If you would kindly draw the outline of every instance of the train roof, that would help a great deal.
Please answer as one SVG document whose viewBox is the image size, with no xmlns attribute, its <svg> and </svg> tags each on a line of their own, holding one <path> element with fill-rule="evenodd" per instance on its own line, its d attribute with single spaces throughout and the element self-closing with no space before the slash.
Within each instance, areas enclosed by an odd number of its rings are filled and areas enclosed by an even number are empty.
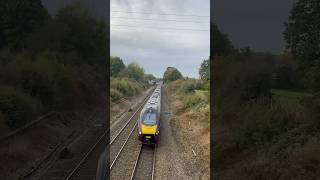
<svg viewBox="0 0 320 180">
<path fill-rule="evenodd" d="M 145 108 L 144 112 L 148 111 L 149 109 L 158 110 L 158 107 L 156 106 L 157 105 L 147 104 Z"/>
</svg>

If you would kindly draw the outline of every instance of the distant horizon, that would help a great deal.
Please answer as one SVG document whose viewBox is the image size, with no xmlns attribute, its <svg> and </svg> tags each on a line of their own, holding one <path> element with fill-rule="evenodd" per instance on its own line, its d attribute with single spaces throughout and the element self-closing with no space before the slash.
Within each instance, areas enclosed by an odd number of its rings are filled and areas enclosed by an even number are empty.
<svg viewBox="0 0 320 180">
<path fill-rule="evenodd" d="M 129 62 L 122 58 L 122 57 L 115 55 L 111 55 L 109 56 L 115 57 L 119 57 L 127 67 L 130 63 L 136 63 L 144 69 L 146 75 L 147 74 L 151 74 L 157 78 L 163 78 L 163 75 L 167 68 L 168 67 L 173 67 L 177 69 L 178 69 L 179 72 L 181 72 L 182 76 L 185 77 L 197 79 L 200 79 L 199 73 L 197 77 L 191 77 L 184 74 L 178 67 L 172 66 L 169 65 L 165 67 L 161 75 L 160 76 L 146 70 L 144 66 L 138 62 L 136 61 L 131 61 Z M 198 70 L 200 67 L 199 65 Z"/>
</svg>

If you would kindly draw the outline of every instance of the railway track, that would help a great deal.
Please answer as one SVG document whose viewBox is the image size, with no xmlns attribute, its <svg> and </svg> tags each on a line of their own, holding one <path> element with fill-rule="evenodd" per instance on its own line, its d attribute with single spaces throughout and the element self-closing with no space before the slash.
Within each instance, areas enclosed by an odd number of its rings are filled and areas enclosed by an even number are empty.
<svg viewBox="0 0 320 180">
<path fill-rule="evenodd" d="M 74 180 L 72 179 L 81 180 L 91 180 L 95 178 L 95 176 L 97 168 L 98 159 L 102 152 L 101 150 L 106 148 L 106 141 L 107 137 L 105 136 L 108 136 L 110 131 L 105 131 L 98 139 L 94 144 L 78 163 L 76 165 L 68 175 L 65 179 L 68 180 Z M 141 109 L 148 98 L 149 96 L 146 97 L 146 98 L 137 109 L 129 118 L 124 124 L 122 127 L 115 131 L 116 132 L 115 136 L 111 136 L 112 140 L 111 139 L 110 145 L 114 143 L 116 144 L 116 140 L 120 139 L 123 137 L 121 135 L 126 133 L 128 128 L 131 127 L 133 121 L 132 120 L 135 116 Z M 137 124 L 135 124 L 132 130 L 131 135 L 133 131 Z"/>
<path fill-rule="evenodd" d="M 130 180 L 148 180 L 146 179 L 153 180 L 154 178 L 155 171 L 156 153 L 156 145 L 152 146 L 149 146 L 141 145 L 140 148 L 137 158 L 136 162 L 133 169 Z"/>
<path fill-rule="evenodd" d="M 107 139 L 111 132 L 103 127 L 103 123 L 106 119 L 103 116 L 99 118 L 101 121 L 101 126 L 99 126 L 90 129 L 88 133 L 85 132 L 81 135 L 77 135 L 78 141 L 76 141 L 81 143 L 75 143 L 74 140 L 67 142 L 64 146 L 69 148 L 70 152 L 72 153 L 72 157 L 60 159 L 57 151 L 53 159 L 48 159 L 43 166 L 43 167 L 35 169 L 36 173 L 31 173 L 21 179 L 42 180 L 42 179 L 49 180 L 58 180 L 65 179 L 70 180 L 74 179 L 78 180 L 90 180 L 94 179 L 96 174 L 98 161 L 100 154 L 106 149 L 107 143 Z M 131 121 L 138 112 L 143 106 L 151 94 L 148 94 L 141 104 L 133 114 L 134 115 L 129 114 L 125 116 L 130 116 L 128 121 L 123 123 L 126 119 L 119 121 L 118 125 L 115 122 L 113 128 L 115 131 L 111 131 L 112 136 L 109 138 L 113 138 L 111 143 L 115 143 L 116 139 L 121 139 L 121 133 L 127 133 L 127 128 L 131 126 L 132 121 Z M 96 117 L 100 115 L 95 114 Z M 99 122 L 95 122 L 99 124 L 100 120 Z"/>
<path fill-rule="evenodd" d="M 93 127 L 79 136 L 78 134 L 77 137 L 66 145 L 71 154 L 67 157 L 61 159 L 59 156 L 58 151 L 53 159 L 49 159 L 44 166 L 39 169 L 37 173 L 31 176 L 23 178 L 24 179 L 40 180 L 45 179 L 45 180 L 78 179 L 82 179 L 91 180 L 95 178 L 98 159 L 99 155 L 102 153 L 106 146 L 106 142 L 107 132 L 104 126 L 95 126 L 92 123 Z M 105 114 L 103 113 L 97 113 L 93 119 L 97 119 L 96 124 L 103 123 Z M 77 141 L 77 143 L 74 142 Z"/>
<path fill-rule="evenodd" d="M 84 156 L 81 160 L 72 170 L 67 177 L 66 180 L 70 180 L 74 179 L 81 180 L 91 180 L 95 179 L 96 172 L 97 168 L 97 164 L 99 157 L 106 145 L 106 139 L 107 131 L 105 131 L 99 138 L 95 143 Z"/>
<path fill-rule="evenodd" d="M 132 115 L 124 124 L 116 134 L 111 138 L 110 147 L 110 179 L 115 180 L 120 179 L 118 180 L 128 179 L 132 178 L 134 174 L 135 179 L 139 178 L 134 171 L 140 172 L 141 170 L 138 168 L 142 168 L 141 163 L 138 164 L 140 166 L 137 166 L 137 160 L 136 155 L 140 154 L 140 159 L 145 158 L 147 151 L 148 150 L 144 148 L 141 152 L 142 147 L 137 139 L 138 130 L 137 127 L 138 119 L 141 111 L 146 102 L 149 98 L 151 94 L 150 94 L 139 107 Z M 154 163 L 151 169 L 150 179 L 153 179 L 154 169 Z M 152 157 L 155 156 L 155 151 L 151 155 Z M 146 179 L 145 177 L 141 179 Z"/>
<path fill-rule="evenodd" d="M 110 144 L 110 165 L 111 179 L 129 179 L 130 175 L 128 172 L 131 172 L 134 164 L 135 159 L 130 154 L 138 151 L 138 147 L 137 144 L 138 142 L 136 136 L 138 134 L 137 129 L 137 125 L 138 121 L 137 120 L 139 116 L 139 113 L 146 101 L 140 105 L 140 106 L 132 115 L 126 122 L 121 129 L 117 132 L 115 134 L 112 138 Z"/>
<path fill-rule="evenodd" d="M 139 113 L 145 104 L 147 100 L 151 94 L 144 99 L 144 100 L 141 104 L 134 112 L 119 130 L 115 131 L 115 135 L 110 137 L 112 138 L 109 145 L 111 149 L 110 154 L 110 172 L 118 160 L 121 154 L 125 148 L 129 141 L 135 140 L 133 134 L 137 134 L 137 121 L 136 121 L 139 116 Z M 69 174 L 65 180 L 80 179 L 86 180 L 89 179 L 93 179 L 92 175 L 96 173 L 96 168 L 97 160 L 100 154 L 101 153 L 95 153 L 96 149 L 103 144 L 105 145 L 104 141 L 106 138 L 107 130 L 97 141 L 90 149 L 83 158 Z M 153 180 L 154 165 L 153 165 L 151 178 L 152 177 Z M 119 148 L 119 145 L 121 145 L 119 151 L 115 151 L 116 148 Z M 139 151 L 139 153 L 145 151 Z M 95 158 L 89 158 L 93 156 Z"/>
</svg>

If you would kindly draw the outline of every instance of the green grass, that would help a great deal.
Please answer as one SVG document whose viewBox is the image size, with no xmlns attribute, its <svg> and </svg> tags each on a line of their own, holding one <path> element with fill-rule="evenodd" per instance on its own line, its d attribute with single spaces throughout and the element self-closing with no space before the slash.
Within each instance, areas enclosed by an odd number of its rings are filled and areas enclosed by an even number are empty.
<svg viewBox="0 0 320 180">
<path fill-rule="evenodd" d="M 209 99 L 209 91 L 207 90 L 195 90 L 195 93 L 199 96 L 204 99 Z"/>
<path fill-rule="evenodd" d="M 271 92 L 275 100 L 291 102 L 300 102 L 298 101 L 305 97 L 309 97 L 312 96 L 311 94 L 306 92 L 294 90 L 286 90 L 272 89 Z"/>
</svg>

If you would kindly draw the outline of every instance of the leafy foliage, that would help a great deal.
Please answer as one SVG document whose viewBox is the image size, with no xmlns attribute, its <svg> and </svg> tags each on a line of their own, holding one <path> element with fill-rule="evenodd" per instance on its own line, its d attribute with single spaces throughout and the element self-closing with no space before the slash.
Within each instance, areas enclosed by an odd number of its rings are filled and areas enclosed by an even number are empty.
<svg viewBox="0 0 320 180">
<path fill-rule="evenodd" d="M 7 86 L 0 86 L 0 110 L 4 116 L 5 117 L 5 121 L 9 127 L 14 128 L 20 127 L 24 125 L 26 123 L 32 120 L 33 117 L 38 114 L 39 110 L 41 107 L 41 103 L 37 100 L 33 98 L 29 95 L 20 90 Z"/>
<path fill-rule="evenodd" d="M 315 0 L 299 0 L 291 11 L 291 14 L 287 23 L 286 24 L 286 30 L 284 34 L 284 37 L 293 55 L 299 58 L 306 63 L 309 64 L 316 59 L 320 57 L 320 52 L 319 48 L 320 44 L 320 39 L 319 35 L 320 31 L 320 2 Z"/>
<path fill-rule="evenodd" d="M 166 71 L 164 73 L 163 78 L 164 82 L 168 82 L 173 81 L 180 79 L 184 78 L 183 77 L 182 75 L 176 68 L 172 67 L 167 67 Z"/>
<path fill-rule="evenodd" d="M 134 95 L 140 92 L 147 87 L 148 87 L 148 80 L 151 80 L 156 78 L 151 74 L 145 74 L 144 70 L 140 65 L 136 63 L 132 63 L 126 66 L 123 62 L 121 58 L 117 57 L 110 57 L 111 59 L 111 66 L 110 68 L 112 76 L 111 81 L 111 88 L 110 95 L 111 99 L 113 102 L 117 102 L 119 100 L 123 97 L 129 97 Z"/>
<path fill-rule="evenodd" d="M 199 70 L 199 74 L 201 79 L 204 80 L 210 80 L 210 63 L 209 59 L 205 60 L 201 63 L 201 66 Z"/>
<path fill-rule="evenodd" d="M 310 161 L 310 159 L 318 159 L 317 154 L 320 150 L 319 146 L 314 146 L 320 142 L 318 129 L 320 125 L 319 89 L 319 75 L 318 48 L 319 40 L 317 36 L 318 25 L 319 3 L 315 1 L 300 0 L 296 5 L 292 13 L 286 33 L 286 39 L 292 49 L 293 57 L 287 54 L 281 55 L 272 55 L 268 53 L 258 53 L 246 48 L 241 49 L 219 56 L 214 56 L 213 67 L 216 104 L 214 116 L 215 125 L 213 131 L 217 134 L 214 136 L 215 148 L 214 165 L 218 174 L 226 172 L 233 174 L 230 179 L 290 179 L 294 178 L 303 179 L 311 179 L 317 176 L 320 163 Z M 310 87 L 313 91 L 312 95 L 307 91 L 306 87 Z M 271 88 L 277 88 L 283 90 L 274 90 L 271 95 Z M 230 158 L 225 157 L 226 152 Z M 298 89 L 298 93 L 292 89 Z M 233 157 L 242 157 L 238 159 Z M 223 43 L 220 48 L 224 47 Z M 232 170 L 228 168 L 232 166 Z"/>
<path fill-rule="evenodd" d="M 23 41 L 29 33 L 33 31 L 36 28 L 40 27 L 48 17 L 48 13 L 42 5 L 41 0 L 27 0 L 29 1 L 21 0 L 2 0 L 0 3 L 0 48 L 8 46 L 14 48 L 19 48 L 23 47 Z"/>
<path fill-rule="evenodd" d="M 224 103 L 220 106 L 223 106 L 226 98 L 230 101 L 240 103 L 237 105 L 241 105 L 241 103 L 254 100 L 258 100 L 259 98 L 264 97 L 268 99 L 271 97 L 271 78 L 271 70 L 263 59 L 260 55 L 243 58 L 243 56 L 238 56 L 237 55 L 228 57 L 233 59 L 232 63 L 228 62 L 221 58 L 214 61 L 220 63 L 226 63 L 223 65 L 221 64 L 223 71 L 217 72 L 216 71 L 217 77 L 224 77 L 216 80 L 217 95 L 217 103 Z M 223 74 L 217 74 L 221 72 Z"/>
<path fill-rule="evenodd" d="M 121 59 L 118 57 L 112 57 L 111 55 L 110 60 L 110 64 L 111 76 L 113 76 L 113 77 L 118 75 L 118 73 L 125 69 L 125 66 L 122 60 L 123 59 Z"/>
<path fill-rule="evenodd" d="M 115 88 L 111 88 L 110 90 L 110 94 L 111 100 L 112 102 L 116 102 L 120 100 L 121 98 L 122 96 L 123 98 L 123 94 L 116 89 Z"/>
<path fill-rule="evenodd" d="M 150 74 L 146 74 L 145 77 L 146 80 L 155 80 L 156 78 L 154 75 Z"/>
<path fill-rule="evenodd" d="M 107 56 L 106 45 L 107 36 L 106 31 L 106 25 L 103 21 L 99 21 L 90 16 L 89 13 L 81 8 L 80 4 L 74 4 L 64 8 L 57 14 L 56 19 L 57 22 L 65 25 L 67 34 L 63 40 L 62 38 L 62 51 L 66 52 L 71 52 L 75 51 L 86 63 L 93 64 L 95 63 L 104 64 Z"/>
<path fill-rule="evenodd" d="M 11 128 L 15 128 L 35 118 L 41 113 L 53 110 L 60 111 L 75 111 L 84 108 L 92 108 L 104 102 L 105 90 L 107 87 L 106 81 L 107 77 L 105 64 L 107 58 L 105 49 L 106 35 L 106 27 L 104 23 L 93 18 L 78 5 L 74 4 L 70 5 L 59 11 L 56 17 L 49 17 L 43 9 L 40 1 L 33 0 L 29 1 L 19 1 L 15 0 L 9 2 L 5 1 L 5 5 L 0 7 L 10 6 L 10 8 L 0 13 L 10 13 L 0 17 L 5 19 L 1 23 L 0 31 L 1 37 L 5 31 L 18 39 L 7 37 L 0 50 L 0 87 L 10 87 L 1 89 L 0 98 L 3 100 L 0 109 L 1 113 L 6 115 L 7 121 Z M 23 50 L 14 46 L 22 44 L 25 46 Z M 10 23 L 11 30 L 2 27 L 9 25 L 5 23 Z M 21 36 L 14 35 L 19 32 Z"/>
<path fill-rule="evenodd" d="M 141 68 L 139 64 L 135 63 L 131 63 L 127 66 L 127 70 L 128 72 L 129 78 L 135 79 L 137 81 L 142 81 L 146 80 L 144 79 L 145 75 L 144 77 L 145 74 L 144 69 L 142 67 Z"/>
<path fill-rule="evenodd" d="M 212 46 L 214 50 L 213 51 L 213 57 L 226 55 L 230 54 L 234 51 L 234 47 L 233 46 L 227 35 L 221 32 L 216 24 L 212 23 L 210 25 L 213 30 L 213 34 L 211 35 L 212 39 Z"/>
</svg>

